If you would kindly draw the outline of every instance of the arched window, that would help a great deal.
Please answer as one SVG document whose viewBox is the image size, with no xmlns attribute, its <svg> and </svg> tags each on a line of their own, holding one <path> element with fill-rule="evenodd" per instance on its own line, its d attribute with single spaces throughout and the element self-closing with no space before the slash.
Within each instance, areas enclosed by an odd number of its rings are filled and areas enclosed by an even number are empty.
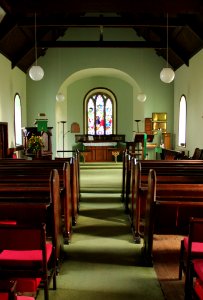
<svg viewBox="0 0 203 300">
<path fill-rule="evenodd" d="M 85 100 L 85 133 L 92 135 L 108 135 L 116 133 L 116 101 L 115 97 L 112 92 L 106 89 L 99 88 L 101 89 L 96 89 L 92 90 L 86 95 Z"/>
<path fill-rule="evenodd" d="M 186 99 L 184 95 L 182 95 L 180 100 L 179 109 L 179 132 L 178 141 L 178 145 L 184 147 L 186 146 L 186 120 L 187 114 L 186 116 L 187 110 L 186 103 Z"/>
<path fill-rule="evenodd" d="M 19 94 L 16 94 L 14 100 L 14 113 L 15 131 L 15 142 L 16 146 L 18 146 L 22 145 L 22 130 L 21 107 L 21 100 Z"/>
</svg>

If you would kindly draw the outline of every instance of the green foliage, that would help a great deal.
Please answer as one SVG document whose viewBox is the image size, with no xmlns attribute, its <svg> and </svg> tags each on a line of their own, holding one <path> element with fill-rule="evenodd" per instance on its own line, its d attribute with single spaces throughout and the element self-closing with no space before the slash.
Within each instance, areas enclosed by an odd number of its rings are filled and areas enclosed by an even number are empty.
<svg viewBox="0 0 203 300">
<path fill-rule="evenodd" d="M 28 142 L 28 146 L 29 152 L 35 153 L 39 151 L 41 151 L 41 150 L 44 146 L 41 136 L 37 136 L 33 134 L 32 135 Z"/>
</svg>

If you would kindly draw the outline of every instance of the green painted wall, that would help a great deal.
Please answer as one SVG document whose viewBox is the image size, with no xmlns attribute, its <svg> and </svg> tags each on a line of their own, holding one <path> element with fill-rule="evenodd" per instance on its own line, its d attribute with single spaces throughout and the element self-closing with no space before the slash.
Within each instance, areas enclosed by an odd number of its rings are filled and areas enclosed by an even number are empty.
<svg viewBox="0 0 203 300">
<path fill-rule="evenodd" d="M 187 120 L 186 143 L 186 149 L 182 147 L 182 150 L 189 151 L 190 155 L 192 155 L 196 147 L 203 148 L 203 137 L 202 133 L 203 121 L 203 67 L 203 51 L 200 51 L 196 56 L 191 59 L 189 63 L 189 67 L 185 66 L 181 67 L 176 73 L 174 95 L 174 129 L 176 140 L 175 144 L 177 149 L 181 149 L 177 146 L 178 144 L 178 127 L 179 107 L 179 103 L 181 95 L 185 95 L 187 103 Z"/>
<path fill-rule="evenodd" d="M 154 50 L 150 49 L 127 49 L 111 48 L 107 49 L 95 48 L 71 48 L 67 49 L 49 49 L 46 55 L 38 60 L 39 65 L 43 66 L 45 73 L 45 77 L 39 82 L 34 82 L 27 76 L 27 114 L 28 126 L 32 126 L 39 112 L 45 112 L 49 121 L 49 126 L 54 126 L 53 138 L 57 136 L 57 123 L 61 119 L 57 117 L 56 112 L 61 112 L 66 121 L 73 120 L 83 125 L 83 111 L 82 100 L 90 87 L 108 85 L 117 96 L 119 111 L 124 110 L 127 115 L 129 112 L 128 121 L 120 114 L 118 120 L 119 127 L 118 130 L 125 134 L 129 140 L 132 136 L 132 131 L 136 129 L 133 119 L 142 119 L 141 129 L 143 129 L 145 117 L 151 117 L 152 112 L 168 112 L 168 131 L 173 133 L 173 84 L 168 85 L 161 82 L 159 76 L 161 70 L 165 63 L 161 58 L 156 55 Z M 134 32 L 130 30 L 128 34 L 122 31 L 114 31 L 110 30 L 106 33 L 105 37 L 110 39 L 113 33 L 115 39 L 122 38 L 128 40 L 137 39 Z M 66 99 L 67 103 L 63 105 L 63 109 L 56 108 L 56 103 L 55 96 L 61 85 L 66 94 Z M 142 89 L 147 95 L 147 101 L 139 104 L 136 98 L 137 94 Z M 78 31 L 73 34 L 70 29 L 64 39 L 71 39 L 77 33 L 77 38 L 85 39 L 85 34 Z M 67 146 L 70 147 L 73 140 L 71 134 L 67 134 Z M 97 38 L 97 32 L 92 31 L 92 35 L 88 36 L 88 40 Z M 57 142 L 61 139 L 58 137 L 53 140 L 53 149 L 55 152 Z M 77 110 L 75 111 L 75 102 L 77 100 Z M 100 68 L 105 72 L 99 73 Z M 80 73 L 80 76 L 73 75 Z M 130 106 L 126 108 L 128 102 Z M 78 99 L 75 99 L 77 93 Z M 64 113 L 64 109 L 68 110 Z"/>
<path fill-rule="evenodd" d="M 182 93 L 187 97 L 187 139 L 186 148 L 192 156 L 195 147 L 203 148 L 203 137 L 201 133 L 203 118 L 203 91 L 202 84 L 203 62 L 203 51 L 201 51 L 189 61 L 189 67 L 183 66 L 177 70 L 174 84 L 165 84 L 160 81 L 159 76 L 161 70 L 165 63 L 152 49 L 87 49 L 51 49 L 47 50 L 47 55 L 39 59 L 39 64 L 44 68 L 45 76 L 41 82 L 34 82 L 18 68 L 11 69 L 11 62 L 0 54 L 0 122 L 8 122 L 9 147 L 14 147 L 14 95 L 19 92 L 22 103 L 22 126 L 32 126 L 39 112 L 45 112 L 49 120 L 49 126 L 54 126 L 53 137 L 53 146 L 54 154 L 57 147 L 61 147 L 61 124 L 57 122 L 67 120 L 65 135 L 66 147 L 71 147 L 75 137 L 70 133 L 66 133 L 70 128 L 71 121 L 78 121 L 83 131 L 83 100 L 87 91 L 96 86 L 103 86 L 111 89 L 116 95 L 118 102 L 118 132 L 126 134 L 127 139 L 131 139 L 132 133 L 136 128 L 135 119 L 141 119 L 141 131 L 144 124 L 144 118 L 151 116 L 152 112 L 168 112 L 168 130 L 174 137 L 174 145 L 176 149 L 181 149 L 177 147 L 179 102 Z M 118 40 L 122 34 L 123 40 L 138 40 L 134 32 L 125 33 L 111 30 L 105 33 L 105 38 L 111 40 L 114 33 L 114 39 Z M 83 31 L 68 31 L 64 39 L 72 39 L 76 38 L 87 39 Z M 148 95 L 145 103 L 138 102 L 136 98 L 137 94 L 141 89 Z M 55 96 L 59 89 L 65 94 L 66 100 L 62 103 L 56 103 Z M 98 33 L 93 30 L 88 39 L 98 39 Z"/>
<path fill-rule="evenodd" d="M 117 120 L 120 120 L 117 123 L 117 133 L 122 134 L 129 133 L 125 136 L 130 141 L 132 137 L 132 131 L 133 125 L 132 123 L 133 113 L 131 109 L 133 96 L 132 91 L 132 87 L 125 82 L 119 79 L 108 77 L 99 77 L 95 76 L 95 77 L 88 78 L 81 80 L 76 81 L 68 87 L 67 98 L 68 98 L 67 105 L 68 103 L 67 114 L 67 125 L 69 130 L 72 122 L 76 122 L 79 120 L 80 127 L 81 133 L 85 132 L 83 121 L 83 112 L 84 97 L 88 91 L 96 87 L 101 87 L 106 88 L 114 92 L 117 99 Z M 74 134 L 70 134 L 71 136 L 70 143 L 73 144 L 75 139 Z M 129 128 L 131 128 L 131 133 L 130 135 Z"/>
<path fill-rule="evenodd" d="M 12 148 L 15 146 L 14 129 L 14 99 L 16 92 L 20 95 L 22 107 L 22 125 L 25 126 L 27 125 L 26 97 L 26 75 L 21 71 L 17 68 L 11 69 L 11 64 L 9 60 L 4 57 L 5 56 L 0 55 L 0 122 L 8 122 L 8 146 Z"/>
</svg>

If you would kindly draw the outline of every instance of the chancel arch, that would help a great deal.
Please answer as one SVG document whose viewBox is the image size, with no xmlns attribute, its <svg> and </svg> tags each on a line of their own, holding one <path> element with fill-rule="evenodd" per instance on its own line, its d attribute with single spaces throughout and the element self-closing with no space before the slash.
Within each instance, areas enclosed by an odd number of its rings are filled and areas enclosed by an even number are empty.
<svg viewBox="0 0 203 300">
<path fill-rule="evenodd" d="M 134 122 L 130 123 L 126 122 L 127 118 L 121 112 L 125 111 L 128 116 L 132 114 L 133 115 L 132 119 L 144 119 L 144 104 L 137 100 L 137 95 L 140 90 L 140 88 L 134 77 L 120 70 L 109 68 L 90 68 L 77 71 L 65 79 L 61 84 L 59 90 L 63 91 L 65 98 L 63 102 L 56 102 L 55 117 L 56 115 L 56 149 L 62 149 L 62 126 L 61 121 L 66 121 L 65 126 L 65 133 L 67 132 L 64 138 L 65 148 L 70 150 L 75 143 L 75 135 L 71 131 L 71 124 L 76 121 L 80 127 L 80 134 L 84 134 L 87 133 L 86 126 L 86 122 L 84 116 L 85 106 L 85 100 L 95 89 L 99 89 L 101 88 L 107 90 L 107 96 L 113 100 L 112 104 L 114 123 L 113 121 L 112 133 L 119 134 L 125 131 L 126 133 L 126 139 L 131 139 L 133 130 Z M 110 86 L 111 79 L 115 83 Z M 102 78 L 102 81 L 97 80 Z M 121 93 L 124 89 L 125 91 Z"/>
</svg>

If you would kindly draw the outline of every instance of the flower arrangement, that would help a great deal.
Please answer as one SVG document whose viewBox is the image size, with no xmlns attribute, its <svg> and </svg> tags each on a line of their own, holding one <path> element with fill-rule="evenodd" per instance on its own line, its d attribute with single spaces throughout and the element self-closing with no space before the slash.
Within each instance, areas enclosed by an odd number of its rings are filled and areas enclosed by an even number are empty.
<svg viewBox="0 0 203 300">
<path fill-rule="evenodd" d="M 41 151 L 41 150 L 44 146 L 42 139 L 42 137 L 41 136 L 37 136 L 33 134 L 32 135 L 28 142 L 28 148 L 29 152 L 34 153 L 34 154 L 40 151 Z"/>
</svg>

